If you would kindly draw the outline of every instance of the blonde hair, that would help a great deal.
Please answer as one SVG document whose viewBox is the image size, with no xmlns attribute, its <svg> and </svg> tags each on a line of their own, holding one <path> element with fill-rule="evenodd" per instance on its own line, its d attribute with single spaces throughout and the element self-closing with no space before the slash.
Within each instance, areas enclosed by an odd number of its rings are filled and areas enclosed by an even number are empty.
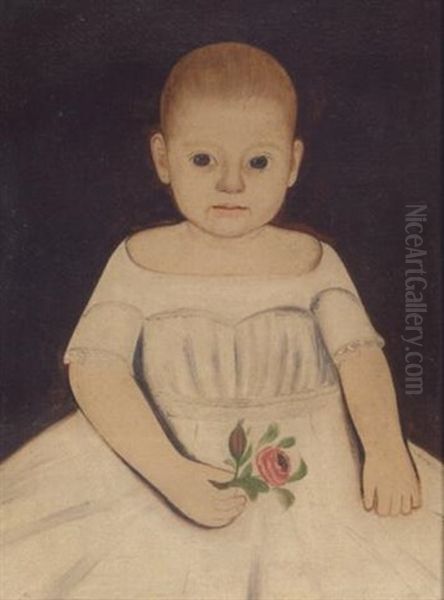
<svg viewBox="0 0 444 600">
<path fill-rule="evenodd" d="M 166 134 L 176 105 L 186 97 L 205 96 L 227 99 L 247 99 L 257 97 L 275 100 L 285 107 L 288 114 L 290 127 L 295 131 L 297 111 L 297 94 L 291 78 L 278 61 L 265 51 L 243 43 L 226 42 L 209 45 L 195 49 L 181 58 L 172 69 L 165 83 L 160 100 L 160 120 L 161 130 Z"/>
</svg>

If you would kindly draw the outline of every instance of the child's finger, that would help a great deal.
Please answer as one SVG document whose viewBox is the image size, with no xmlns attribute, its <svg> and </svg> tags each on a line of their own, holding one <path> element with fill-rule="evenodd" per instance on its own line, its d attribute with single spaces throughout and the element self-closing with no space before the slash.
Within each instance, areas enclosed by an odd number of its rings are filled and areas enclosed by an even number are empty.
<svg viewBox="0 0 444 600">
<path fill-rule="evenodd" d="M 224 496 L 223 500 L 225 501 L 232 500 L 240 500 L 246 502 L 247 498 L 246 494 L 243 492 L 236 490 L 237 491 L 231 490 L 227 490 L 227 492 Z M 221 498 L 220 495 L 219 498 Z"/>
<path fill-rule="evenodd" d="M 387 516 L 390 514 L 392 498 L 391 494 L 377 489 L 375 494 L 376 500 L 376 509 L 377 513 L 381 516 Z"/>
<path fill-rule="evenodd" d="M 237 496 L 222 500 L 216 500 L 217 507 L 224 511 L 228 511 L 232 509 L 241 510 L 245 507 L 246 502 L 246 498 L 241 496 Z"/>
<path fill-rule="evenodd" d="M 239 498 L 241 497 L 246 498 L 246 494 L 241 490 L 239 488 L 235 488 L 229 487 L 230 488 L 220 490 L 216 490 L 216 497 L 220 500 L 225 500 L 231 498 Z"/>
<path fill-rule="evenodd" d="M 401 504 L 401 511 L 403 515 L 407 515 L 411 513 L 412 509 L 412 502 L 410 494 L 403 494 Z"/>
<path fill-rule="evenodd" d="M 246 493 L 238 489 L 239 490 L 233 490 L 233 497 L 236 498 L 243 498 L 246 502 L 248 498 L 246 494 Z"/>
<path fill-rule="evenodd" d="M 419 487 L 418 489 L 414 491 L 411 495 L 412 505 L 413 508 L 416 509 L 420 507 L 422 503 L 421 496 L 421 492 Z"/>
<path fill-rule="evenodd" d="M 225 483 L 231 481 L 233 478 L 233 472 L 228 470 L 220 469 L 216 469 L 218 470 L 213 470 L 210 474 L 208 478 L 210 481 L 214 481 L 218 483 Z"/>
<path fill-rule="evenodd" d="M 365 486 L 364 489 L 364 495 L 363 500 L 365 509 L 369 511 L 373 508 L 375 501 L 375 487 L 373 486 Z"/>
<path fill-rule="evenodd" d="M 401 510 L 402 500 L 403 496 L 402 495 L 398 493 L 394 493 L 392 496 L 390 511 L 390 515 L 392 516 L 396 516 L 400 514 Z"/>
<path fill-rule="evenodd" d="M 221 526 L 226 525 L 230 523 L 236 519 L 240 514 L 243 511 L 236 509 L 229 509 L 231 510 L 223 511 L 219 511 L 215 517 L 215 521 Z"/>
</svg>

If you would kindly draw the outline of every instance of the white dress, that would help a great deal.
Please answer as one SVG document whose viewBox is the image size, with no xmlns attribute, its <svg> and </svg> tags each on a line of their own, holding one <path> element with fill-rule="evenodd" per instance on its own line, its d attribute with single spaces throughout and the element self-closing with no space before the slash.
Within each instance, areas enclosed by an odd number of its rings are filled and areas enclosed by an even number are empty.
<svg viewBox="0 0 444 600">
<path fill-rule="evenodd" d="M 383 518 L 363 510 L 360 489 L 360 470 L 356 441 L 343 403 L 336 365 L 358 345 L 384 343 L 371 324 L 342 262 L 332 248 L 324 243 L 322 260 L 312 272 L 296 277 L 168 275 L 147 270 L 133 262 L 123 241 L 113 254 L 69 343 L 64 362 L 112 355 L 125 362 L 153 406 L 173 443 L 192 458 L 228 469 L 229 436 L 240 419 L 254 449 L 251 459 L 253 475 L 260 477 L 256 446 L 264 431 L 274 432 L 264 447 L 276 447 L 278 440 L 295 438 L 296 444 L 282 442 L 286 458 L 294 469 L 304 461 L 308 470 L 304 478 L 261 492 L 232 525 L 214 530 L 199 527 L 177 514 L 164 499 L 122 461 L 99 436 L 80 411 L 56 423 L 4 462 L 1 474 L 2 535 L 0 593 L 3 600 L 427 600 L 441 600 L 440 568 L 442 503 L 440 463 L 413 444 L 409 445 L 422 481 L 423 507 L 407 517 Z M 292 491 L 295 502 L 285 511 L 278 487 Z"/>
</svg>

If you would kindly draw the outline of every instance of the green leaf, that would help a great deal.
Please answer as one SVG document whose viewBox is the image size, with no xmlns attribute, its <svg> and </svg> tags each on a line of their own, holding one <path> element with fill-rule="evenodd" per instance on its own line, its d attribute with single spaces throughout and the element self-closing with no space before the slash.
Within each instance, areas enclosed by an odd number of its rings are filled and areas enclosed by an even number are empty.
<svg viewBox="0 0 444 600">
<path fill-rule="evenodd" d="M 251 500 L 256 500 L 256 499 L 258 496 L 258 490 L 254 487 L 250 486 L 246 486 L 245 489 L 246 492 Z"/>
<path fill-rule="evenodd" d="M 252 452 L 252 447 L 250 443 L 246 451 L 241 457 L 239 461 L 239 466 L 241 466 L 248 461 L 251 456 Z"/>
<path fill-rule="evenodd" d="M 250 463 L 248 463 L 239 476 L 239 479 L 249 478 L 251 476 L 252 472 L 252 464 Z"/>
<path fill-rule="evenodd" d="M 264 493 L 269 491 L 269 486 L 266 482 L 261 479 L 257 477 L 251 477 L 250 480 L 252 483 L 260 493 Z"/>
<path fill-rule="evenodd" d="M 226 464 L 234 468 L 236 467 L 235 462 L 231 459 L 227 459 L 223 461 L 224 463 L 225 464 Z"/>
<path fill-rule="evenodd" d="M 247 494 L 250 500 L 255 500 L 257 497 L 259 492 L 256 486 L 252 483 L 250 477 L 245 479 L 237 479 L 232 482 L 232 487 L 239 487 L 243 489 Z"/>
<path fill-rule="evenodd" d="M 279 433 L 279 428 L 277 424 L 275 423 L 271 423 L 273 424 L 270 424 L 266 431 L 260 439 L 258 443 L 258 447 L 259 447 L 265 444 L 270 443 L 276 439 Z"/>
<path fill-rule="evenodd" d="M 269 488 L 268 484 L 259 478 L 254 476 L 247 476 L 242 478 L 236 479 L 230 482 L 230 487 L 239 487 L 243 489 L 247 494 L 251 500 L 255 500 L 259 493 L 264 493 L 268 492 L 270 488 Z"/>
<path fill-rule="evenodd" d="M 279 447 L 284 448 L 288 448 L 294 445 L 295 445 L 296 441 L 295 437 L 291 436 L 290 437 L 286 437 L 281 440 L 278 444 Z"/>
<path fill-rule="evenodd" d="M 287 509 L 294 503 L 295 499 L 295 498 L 294 494 L 290 491 L 284 488 L 281 488 L 277 487 L 272 489 L 277 493 L 279 500 L 285 509 Z"/>
<path fill-rule="evenodd" d="M 307 474 L 308 470 L 306 463 L 302 459 L 299 467 L 291 476 L 287 481 L 287 483 L 294 482 L 299 480 L 303 478 Z"/>
</svg>

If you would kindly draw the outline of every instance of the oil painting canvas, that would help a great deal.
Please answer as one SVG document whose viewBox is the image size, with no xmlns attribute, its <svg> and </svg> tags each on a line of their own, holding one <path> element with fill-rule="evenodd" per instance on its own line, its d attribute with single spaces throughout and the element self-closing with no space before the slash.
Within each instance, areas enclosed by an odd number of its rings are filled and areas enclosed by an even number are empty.
<svg viewBox="0 0 444 600">
<path fill-rule="evenodd" d="M 0 95 L 5 120 L 2 201 L 6 218 L 2 315 L 5 394 L 2 406 L 2 462 L 0 468 L 0 598 L 15 600 L 441 600 L 443 485 L 440 414 L 442 365 L 439 205 L 438 2 L 233 3 L 71 2 L 60 3 L 8 3 L 3 10 L 2 62 L 7 76 Z"/>
</svg>

